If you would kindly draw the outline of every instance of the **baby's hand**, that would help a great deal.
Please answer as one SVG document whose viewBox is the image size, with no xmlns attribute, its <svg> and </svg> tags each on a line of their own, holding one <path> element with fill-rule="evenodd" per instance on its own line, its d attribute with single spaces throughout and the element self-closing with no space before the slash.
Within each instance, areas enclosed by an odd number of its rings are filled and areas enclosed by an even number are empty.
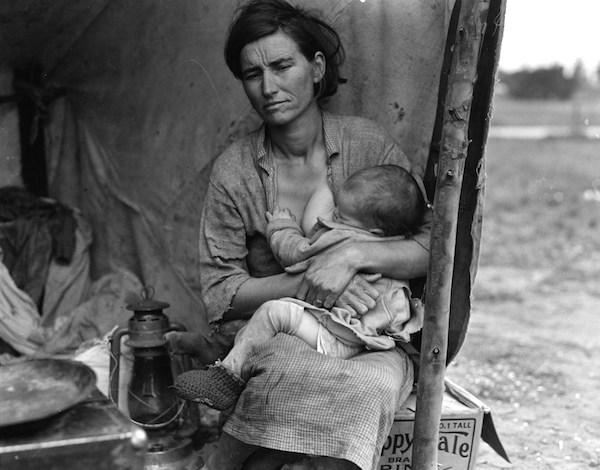
<svg viewBox="0 0 600 470">
<path fill-rule="evenodd" d="M 276 203 L 272 213 L 268 212 L 266 214 L 268 222 L 271 222 L 275 220 L 291 220 L 295 221 L 296 219 L 289 209 L 285 208 L 280 208 Z"/>
</svg>

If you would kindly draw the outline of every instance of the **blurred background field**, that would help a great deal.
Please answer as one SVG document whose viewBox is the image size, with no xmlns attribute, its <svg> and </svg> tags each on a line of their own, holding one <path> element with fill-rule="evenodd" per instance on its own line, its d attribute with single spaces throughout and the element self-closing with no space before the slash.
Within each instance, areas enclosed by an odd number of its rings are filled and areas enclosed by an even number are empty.
<svg viewBox="0 0 600 470">
<path fill-rule="evenodd" d="M 483 443 L 476 469 L 512 468 L 521 470 L 546 469 L 576 470 L 600 467 L 600 408 L 597 403 L 600 390 L 600 337 L 597 319 L 600 309 L 600 135 L 583 138 L 580 132 L 563 132 L 556 136 L 541 138 L 517 132 L 517 138 L 501 131 L 510 126 L 574 129 L 591 128 L 600 124 L 600 94 L 594 91 L 585 100 L 579 97 L 568 100 L 516 100 L 503 96 L 496 96 L 486 155 L 485 207 L 479 270 L 474 286 L 472 317 L 465 345 L 447 372 L 448 377 L 479 397 L 493 409 L 498 431 L 513 465 L 503 460 Z"/>
<path fill-rule="evenodd" d="M 508 265 L 518 267 L 555 268 L 568 267 L 599 253 L 600 243 L 600 139 L 565 139 L 526 140 L 522 139 L 490 139 L 487 146 L 485 212 L 481 259 L 481 265 Z"/>
<path fill-rule="evenodd" d="M 527 99 L 529 100 L 514 99 L 502 94 L 497 94 L 494 100 L 493 127 L 508 126 L 573 126 L 578 124 L 582 126 L 600 126 L 600 88 L 592 88 L 578 92 L 572 99 L 567 100 Z"/>
</svg>

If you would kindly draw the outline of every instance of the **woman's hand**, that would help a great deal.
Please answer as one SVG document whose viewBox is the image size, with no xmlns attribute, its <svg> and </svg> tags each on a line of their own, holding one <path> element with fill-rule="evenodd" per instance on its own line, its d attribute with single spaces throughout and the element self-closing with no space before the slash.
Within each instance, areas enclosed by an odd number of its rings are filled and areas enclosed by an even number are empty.
<svg viewBox="0 0 600 470">
<path fill-rule="evenodd" d="M 342 247 L 337 250 L 330 252 L 325 252 L 317 256 L 296 264 L 286 269 L 287 273 L 299 273 L 305 271 L 304 277 L 296 294 L 297 298 L 317 306 L 329 309 L 335 305 L 349 310 L 358 314 L 363 314 L 375 305 L 375 300 L 380 293 L 369 283 L 372 279 L 366 280 L 364 276 L 357 274 L 357 269 L 352 262 L 352 256 Z M 375 275 L 377 280 L 381 275 Z"/>
<path fill-rule="evenodd" d="M 336 300 L 335 306 L 349 311 L 352 317 L 359 318 L 370 310 L 375 307 L 377 297 L 379 296 L 379 292 L 370 284 L 383 277 L 379 274 L 356 274 L 345 289 Z"/>
</svg>

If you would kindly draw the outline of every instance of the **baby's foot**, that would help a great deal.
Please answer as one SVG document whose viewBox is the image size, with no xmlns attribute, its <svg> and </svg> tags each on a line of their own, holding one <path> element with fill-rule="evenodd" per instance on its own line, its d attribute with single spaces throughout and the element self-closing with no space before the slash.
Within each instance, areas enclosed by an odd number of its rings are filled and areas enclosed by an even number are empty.
<svg viewBox="0 0 600 470">
<path fill-rule="evenodd" d="M 179 396 L 186 400 L 204 404 L 217 410 L 226 410 L 234 405 L 245 386 L 245 381 L 232 371 L 223 366 L 221 362 L 217 361 L 216 363 L 203 370 L 194 370 L 186 372 L 178 376 L 175 381 L 174 387 Z"/>
</svg>

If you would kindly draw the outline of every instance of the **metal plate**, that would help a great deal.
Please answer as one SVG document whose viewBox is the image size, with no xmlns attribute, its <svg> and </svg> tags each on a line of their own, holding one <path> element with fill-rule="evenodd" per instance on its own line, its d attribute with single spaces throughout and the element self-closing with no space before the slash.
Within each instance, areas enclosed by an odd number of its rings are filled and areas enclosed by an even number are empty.
<svg viewBox="0 0 600 470">
<path fill-rule="evenodd" d="M 0 366 L 0 427 L 10 426 L 43 419 L 64 411 L 79 403 L 89 396 L 96 384 L 96 376 L 92 369 L 82 363 L 74 361 L 48 359 L 30 361 Z"/>
</svg>

